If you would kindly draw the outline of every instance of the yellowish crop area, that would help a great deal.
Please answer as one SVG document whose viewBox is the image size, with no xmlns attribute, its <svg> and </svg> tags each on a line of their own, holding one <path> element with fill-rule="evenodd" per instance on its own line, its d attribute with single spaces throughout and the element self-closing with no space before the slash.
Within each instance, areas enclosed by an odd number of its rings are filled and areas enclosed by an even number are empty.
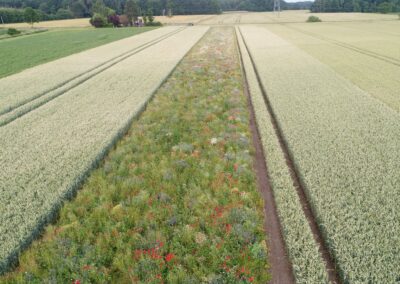
<svg viewBox="0 0 400 284">
<path fill-rule="evenodd" d="M 45 21 L 33 24 L 35 28 L 76 28 L 91 27 L 89 20 L 89 18 L 80 18 L 78 19 L 55 20 L 53 21 Z M 216 17 L 213 15 L 177 15 L 172 17 L 162 16 L 156 16 L 155 20 L 167 25 L 170 24 L 186 24 L 193 23 L 195 24 L 211 18 Z M 10 28 L 8 27 L 21 28 L 30 28 L 31 26 L 26 23 L 13 23 L 9 24 L 1 25 L 1 27 Z"/>
<path fill-rule="evenodd" d="M 89 18 L 82 18 L 78 19 L 68 19 L 64 20 L 46 21 L 41 22 L 37 23 L 34 24 L 34 27 L 41 28 L 75 28 L 90 27 Z M 13 23 L 12 24 L 8 24 L 2 25 L 5 27 L 24 28 L 28 28 L 32 27 L 29 24 L 25 23 Z"/>
<path fill-rule="evenodd" d="M 156 16 L 154 21 L 158 21 L 164 24 L 186 24 L 191 23 L 195 24 L 210 18 L 210 17 L 214 17 L 214 15 L 179 15 L 170 17 L 164 16 Z"/>
<path fill-rule="evenodd" d="M 272 25 L 267 26 L 269 30 L 293 43 L 300 48 L 329 66 L 338 73 L 349 80 L 372 96 L 380 100 L 395 110 L 400 111 L 400 36 L 396 35 L 396 30 L 400 32 L 400 21 L 383 21 L 385 22 L 371 23 L 333 23 Z"/>
<path fill-rule="evenodd" d="M 400 231 L 399 198 L 398 189 L 400 185 L 400 178 L 398 170 L 400 166 L 400 116 L 398 112 L 381 103 L 351 81 L 342 76 L 328 65 L 279 36 L 271 32 L 264 26 L 245 25 L 240 28 L 256 67 L 278 125 L 304 188 L 325 240 L 326 245 L 334 259 L 343 283 L 395 283 L 399 280 L 400 262 L 400 244 L 398 236 Z"/>
<path fill-rule="evenodd" d="M 212 25 L 250 24 L 259 24 L 282 23 L 304 23 L 310 15 L 315 15 L 307 10 L 292 11 L 283 11 L 279 13 L 269 12 L 246 12 L 224 13 L 202 21 L 201 24 Z M 369 13 L 322 13 L 317 16 L 324 22 L 349 22 L 378 21 L 395 20 L 399 19 L 397 15 L 389 15 Z"/>
</svg>

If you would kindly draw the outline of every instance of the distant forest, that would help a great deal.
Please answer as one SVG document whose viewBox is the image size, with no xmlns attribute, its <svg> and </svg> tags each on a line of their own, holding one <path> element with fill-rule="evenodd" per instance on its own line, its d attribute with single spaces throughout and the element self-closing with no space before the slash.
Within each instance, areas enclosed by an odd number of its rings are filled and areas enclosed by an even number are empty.
<svg viewBox="0 0 400 284">
<path fill-rule="evenodd" d="M 167 15 L 170 10 L 173 15 L 192 14 L 218 14 L 224 11 L 242 10 L 251 11 L 271 11 L 273 8 L 273 0 L 135 0 L 143 13 L 148 12 L 150 9 L 154 15 Z M 0 15 L 4 22 L 24 22 L 24 16 L 23 9 L 29 7 L 38 11 L 42 20 L 61 19 L 89 17 L 93 14 L 92 8 L 98 0 L 0 0 Z M 123 14 L 126 0 L 100 0 L 109 8 L 113 10 L 118 14 Z M 281 9 L 310 9 L 312 2 L 287 3 L 282 0 L 281 5 Z"/>
<path fill-rule="evenodd" d="M 400 0 L 316 0 L 311 7 L 311 12 L 374 12 L 385 13 L 400 12 Z"/>
<path fill-rule="evenodd" d="M 96 1 L 103 1 L 106 6 L 113 10 L 118 14 L 122 14 L 127 0 L 0 0 L 0 15 L 3 22 L 20 22 L 24 21 L 24 16 L 23 9 L 29 7 L 38 11 L 42 20 L 61 19 L 89 17 L 92 15 L 92 8 Z M 145 12 L 151 10 L 154 15 L 158 15 L 167 14 L 170 10 L 174 15 L 189 14 L 218 14 L 224 11 L 232 11 L 236 10 L 251 11 L 269 11 L 273 10 L 273 0 L 135 0 L 141 11 Z M 315 3 L 308 1 L 293 3 L 287 3 L 283 0 L 281 0 L 281 9 L 309 9 L 313 12 L 378 12 L 387 13 L 400 11 L 400 0 L 315 0 Z"/>
</svg>

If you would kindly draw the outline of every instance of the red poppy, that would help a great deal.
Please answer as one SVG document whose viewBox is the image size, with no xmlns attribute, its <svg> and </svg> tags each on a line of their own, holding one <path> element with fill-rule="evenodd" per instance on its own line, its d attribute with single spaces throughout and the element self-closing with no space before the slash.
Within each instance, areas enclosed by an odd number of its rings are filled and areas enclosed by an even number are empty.
<svg viewBox="0 0 400 284">
<path fill-rule="evenodd" d="M 248 282 L 253 282 L 254 281 L 254 277 L 250 277 L 248 280 L 250 281 Z"/>
<path fill-rule="evenodd" d="M 80 284 L 80 280 L 76 280 L 72 283 L 75 284 Z"/>
<path fill-rule="evenodd" d="M 169 262 L 174 258 L 175 258 L 175 255 L 171 253 L 170 253 L 168 254 L 167 254 L 165 259 L 168 263 Z"/>
</svg>

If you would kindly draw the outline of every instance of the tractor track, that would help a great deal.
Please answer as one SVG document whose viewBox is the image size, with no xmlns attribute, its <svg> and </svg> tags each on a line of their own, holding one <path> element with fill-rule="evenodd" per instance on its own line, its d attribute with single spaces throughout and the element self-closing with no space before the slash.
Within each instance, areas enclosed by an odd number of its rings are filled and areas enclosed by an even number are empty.
<svg viewBox="0 0 400 284">
<path fill-rule="evenodd" d="M 4 126 L 40 107 L 46 104 L 54 99 L 63 95 L 69 91 L 77 87 L 115 65 L 132 56 L 168 38 L 186 29 L 188 27 L 184 27 L 168 33 L 128 51 L 127 51 L 92 68 L 83 73 L 78 74 L 69 80 L 63 82 L 55 87 L 45 91 L 36 96 L 28 99 L 14 107 L 12 107 L 0 113 L 0 127 Z"/>
<path fill-rule="evenodd" d="M 248 102 L 248 108 L 250 115 L 250 127 L 252 135 L 253 145 L 255 150 L 254 167 L 257 180 L 257 184 L 263 198 L 264 204 L 265 219 L 264 226 L 266 230 L 269 250 L 269 260 L 271 267 L 271 272 L 272 278 L 270 282 L 276 284 L 282 283 L 289 284 L 294 284 L 295 282 L 291 264 L 286 252 L 287 251 L 281 228 L 281 225 L 276 206 L 272 189 L 269 181 L 267 165 L 259 131 L 258 130 L 253 104 L 250 95 L 250 91 L 247 79 L 242 55 L 240 51 L 240 46 L 238 40 L 238 35 L 235 28 L 236 44 L 240 59 L 241 70 L 244 75 L 243 81 L 245 94 Z"/>
<path fill-rule="evenodd" d="M 339 284 L 342 283 L 339 274 L 339 268 L 336 267 L 334 257 L 330 252 L 324 240 L 323 234 L 318 225 L 315 213 L 314 213 L 305 188 L 300 178 L 300 176 L 295 165 L 294 160 L 290 152 L 282 130 L 277 120 L 277 117 L 272 107 L 266 91 L 262 83 L 261 78 L 253 57 L 243 36 L 240 27 L 239 30 L 239 35 L 242 39 L 245 47 L 249 55 L 252 67 L 256 75 L 259 87 L 263 96 L 265 105 L 271 116 L 272 123 L 274 127 L 276 135 L 278 139 L 288 167 L 302 207 L 305 216 L 307 220 L 320 253 L 323 259 L 328 276 L 331 283 Z"/>
</svg>

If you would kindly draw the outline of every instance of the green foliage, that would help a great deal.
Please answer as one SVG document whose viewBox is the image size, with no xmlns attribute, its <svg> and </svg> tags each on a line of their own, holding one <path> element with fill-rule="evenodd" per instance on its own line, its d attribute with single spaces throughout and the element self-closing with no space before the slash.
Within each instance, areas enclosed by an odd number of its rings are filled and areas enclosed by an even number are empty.
<svg viewBox="0 0 400 284">
<path fill-rule="evenodd" d="M 91 25 L 92 25 L 97 28 L 99 28 L 106 27 L 108 23 L 106 17 L 100 14 L 95 13 L 90 20 Z"/>
<path fill-rule="evenodd" d="M 17 35 L 21 33 L 20 31 L 14 28 L 10 28 L 7 30 L 7 34 L 11 36 Z"/>
<path fill-rule="evenodd" d="M 56 14 L 56 18 L 59 19 L 72 19 L 73 17 L 73 16 L 72 12 L 68 9 L 64 9 L 60 8 L 57 12 Z"/>
<path fill-rule="evenodd" d="M 33 27 L 33 24 L 39 22 L 40 18 L 39 13 L 30 7 L 26 7 L 28 8 L 25 8 L 24 13 L 25 22 L 29 24 Z"/>
<path fill-rule="evenodd" d="M 345 0 L 341 1 L 337 0 L 315 0 L 311 7 L 311 12 L 372 12 L 389 13 L 393 11 L 400 11 L 400 2 L 396 0 L 386 0 L 382 1 L 366 0 Z"/>
<path fill-rule="evenodd" d="M 309 16 L 307 20 L 307 22 L 321 22 L 321 19 L 319 17 L 312 15 L 313 16 Z"/>
<path fill-rule="evenodd" d="M 394 8 L 395 7 L 391 4 L 393 3 L 386 2 L 382 2 L 384 3 L 380 3 L 377 8 L 378 12 L 383 14 L 387 14 L 393 12 Z"/>
<path fill-rule="evenodd" d="M 146 13 L 146 16 L 143 18 L 146 18 L 150 24 L 154 22 L 154 18 L 153 11 L 152 9 L 148 9 Z"/>
<path fill-rule="evenodd" d="M 127 0 L 125 5 L 124 12 L 128 19 L 131 25 L 133 25 L 134 22 L 138 20 L 139 14 L 139 7 L 137 1 L 133 0 Z"/>
<path fill-rule="evenodd" d="M 71 13 L 72 13 L 75 18 L 80 18 L 84 17 L 87 12 L 87 8 L 86 8 L 84 3 L 81 1 L 74 1 L 72 5 L 71 5 L 69 9 Z"/>
<path fill-rule="evenodd" d="M 148 22 L 144 24 L 147 26 L 162 26 L 162 23 L 158 21 L 153 21 L 155 22 Z"/>
<path fill-rule="evenodd" d="M 43 33 L 30 37 L 19 37 L 9 41 L 0 41 L 0 70 L 0 78 L 20 71 L 27 68 L 79 52 L 91 48 L 98 46 L 117 40 L 135 35 L 149 30 L 151 28 L 135 29 L 107 29 L 98 30 L 94 29 L 84 29 L 64 31 L 54 31 L 50 33 Z"/>
<path fill-rule="evenodd" d="M 0 17 L 3 19 L 4 23 L 16 23 L 23 22 L 25 21 L 24 10 L 20 9 L 8 8 L 1 8 L 0 6 Z"/>
<path fill-rule="evenodd" d="M 0 8 L 0 14 L 6 23 L 24 22 L 23 12 L 22 8 L 29 7 L 41 12 L 42 20 L 48 20 L 63 19 L 72 17 L 79 18 L 92 16 L 95 12 L 107 17 L 106 8 L 114 10 L 119 15 L 124 13 L 123 9 L 130 0 L 97 0 L 93 1 L 79 0 L 66 1 L 50 0 L 0 0 L 0 7 L 9 7 L 6 12 Z M 154 15 L 161 15 L 164 11 L 171 16 L 174 14 L 216 14 L 221 13 L 221 9 L 218 0 L 194 0 L 176 1 L 166 0 L 136 1 L 136 16 L 131 16 L 130 20 L 132 21 L 140 14 L 139 11 L 145 11 L 152 9 Z M 128 5 L 133 6 L 131 1 Z M 66 9 L 70 13 L 65 13 Z M 60 13 L 57 12 L 62 9 Z"/>
<path fill-rule="evenodd" d="M 108 10 L 103 1 L 104 0 L 95 0 L 93 3 L 92 10 L 93 16 L 97 14 L 98 15 L 100 15 L 105 18 L 108 16 Z"/>
<path fill-rule="evenodd" d="M 25 18 L 24 10 L 19 8 L 18 9 L 14 8 L 1 8 L 0 6 L 0 17 L 3 19 L 4 23 L 21 23 L 26 21 Z M 35 10 L 35 12 L 39 15 L 39 19 L 42 20 L 50 20 L 65 19 L 69 19 L 74 17 L 70 9 L 65 9 L 61 8 L 56 12 L 52 12 L 49 14 L 45 14 L 47 13 L 42 10 Z"/>
</svg>

